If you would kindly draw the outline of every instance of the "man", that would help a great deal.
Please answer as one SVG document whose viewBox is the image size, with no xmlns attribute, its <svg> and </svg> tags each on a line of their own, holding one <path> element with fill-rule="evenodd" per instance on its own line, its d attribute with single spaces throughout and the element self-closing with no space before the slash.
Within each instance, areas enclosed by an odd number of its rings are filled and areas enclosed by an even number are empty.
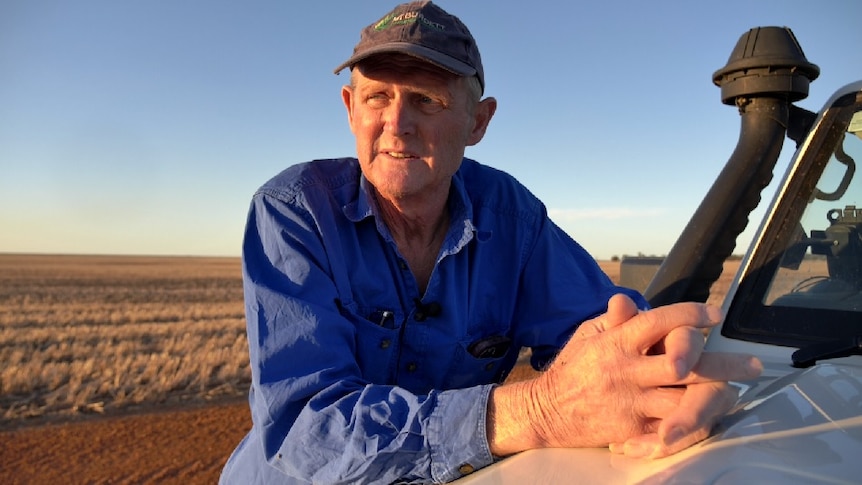
<svg viewBox="0 0 862 485">
<path fill-rule="evenodd" d="M 757 376 L 761 364 L 749 356 L 703 354 L 702 329 L 715 325 L 722 318 L 717 309 L 693 303 L 648 310 L 641 295 L 613 285 L 587 253 L 550 220 L 542 203 L 510 176 L 464 157 L 464 149 L 481 141 L 496 108 L 495 98 L 481 99 L 485 80 L 478 48 L 465 25 L 430 2 L 413 2 L 400 6 L 364 30 L 351 58 L 335 71 L 350 67 L 352 78 L 341 94 L 356 141 L 357 159 L 320 160 L 290 167 L 263 186 L 253 198 L 243 245 L 243 271 L 253 385 L 249 397 L 254 426 L 226 464 L 223 483 L 342 483 L 447 482 L 518 451 L 539 447 L 604 446 L 631 456 L 664 456 L 704 439 L 713 423 L 732 406 L 737 394 L 725 381 Z M 532 366 L 543 371 L 534 378 L 501 385 L 524 346 L 532 349 Z"/>
</svg>

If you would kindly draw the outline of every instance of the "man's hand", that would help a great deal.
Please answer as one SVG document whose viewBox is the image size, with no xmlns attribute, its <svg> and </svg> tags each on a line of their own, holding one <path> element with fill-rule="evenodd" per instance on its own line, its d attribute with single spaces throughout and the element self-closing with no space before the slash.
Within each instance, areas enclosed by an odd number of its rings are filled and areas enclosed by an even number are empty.
<svg viewBox="0 0 862 485">
<path fill-rule="evenodd" d="M 495 388 L 489 408 L 489 439 L 493 454 L 504 455 L 530 448 L 610 446 L 612 451 L 629 455 L 658 457 L 676 452 L 705 438 L 715 422 L 731 408 L 736 399 L 736 392 L 726 381 L 752 379 L 763 369 L 757 359 L 747 355 L 703 353 L 703 330 L 719 323 L 722 316 L 717 308 L 695 303 L 681 303 L 640 313 L 631 300 L 623 295 L 615 295 L 609 302 L 605 315 L 583 323 L 547 370 L 535 379 Z"/>
</svg>

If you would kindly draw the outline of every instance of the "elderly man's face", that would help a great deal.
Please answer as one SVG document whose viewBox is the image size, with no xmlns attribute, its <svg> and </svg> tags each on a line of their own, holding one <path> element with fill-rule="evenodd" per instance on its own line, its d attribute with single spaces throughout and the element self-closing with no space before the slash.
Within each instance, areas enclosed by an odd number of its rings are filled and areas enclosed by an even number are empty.
<svg viewBox="0 0 862 485">
<path fill-rule="evenodd" d="M 365 62 L 352 73 L 352 86 L 345 86 L 341 93 L 348 113 L 350 127 L 356 138 L 357 156 L 364 174 L 382 196 L 390 200 L 422 199 L 442 190 L 448 195 L 449 181 L 460 165 L 466 146 L 477 143 L 482 137 L 495 106 L 488 108 L 471 96 L 467 80 L 456 76 L 408 56 L 383 56 Z"/>
</svg>

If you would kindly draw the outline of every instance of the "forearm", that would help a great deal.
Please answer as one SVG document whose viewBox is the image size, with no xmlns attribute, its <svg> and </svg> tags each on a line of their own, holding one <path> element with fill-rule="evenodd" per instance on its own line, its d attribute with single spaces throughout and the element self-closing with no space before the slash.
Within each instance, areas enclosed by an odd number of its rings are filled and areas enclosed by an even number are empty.
<svg viewBox="0 0 862 485">
<path fill-rule="evenodd" d="M 376 479 L 387 483 L 403 479 L 427 482 L 447 482 L 460 477 L 463 464 L 477 470 L 491 463 L 493 458 L 487 447 L 485 429 L 488 387 L 481 387 L 432 393 L 427 396 L 414 395 L 396 387 L 371 385 L 362 390 L 344 394 L 335 387 L 320 393 L 308 403 L 286 431 L 278 431 L 278 426 L 262 428 L 265 442 L 279 441 L 278 449 L 269 454 L 270 463 L 286 473 L 317 482 L 340 483 Z"/>
</svg>

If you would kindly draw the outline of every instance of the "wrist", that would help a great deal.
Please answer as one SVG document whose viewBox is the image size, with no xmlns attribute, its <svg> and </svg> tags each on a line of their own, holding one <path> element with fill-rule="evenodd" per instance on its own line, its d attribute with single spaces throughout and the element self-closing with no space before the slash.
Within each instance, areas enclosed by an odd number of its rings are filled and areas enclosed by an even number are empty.
<svg viewBox="0 0 862 485">
<path fill-rule="evenodd" d="M 541 394 L 538 390 L 538 379 L 530 379 L 496 387 L 491 392 L 488 403 L 487 422 L 488 443 L 493 456 L 500 457 L 531 449 L 546 447 L 547 441 L 541 432 L 541 420 L 536 418 L 540 411 L 537 398 Z"/>
</svg>

